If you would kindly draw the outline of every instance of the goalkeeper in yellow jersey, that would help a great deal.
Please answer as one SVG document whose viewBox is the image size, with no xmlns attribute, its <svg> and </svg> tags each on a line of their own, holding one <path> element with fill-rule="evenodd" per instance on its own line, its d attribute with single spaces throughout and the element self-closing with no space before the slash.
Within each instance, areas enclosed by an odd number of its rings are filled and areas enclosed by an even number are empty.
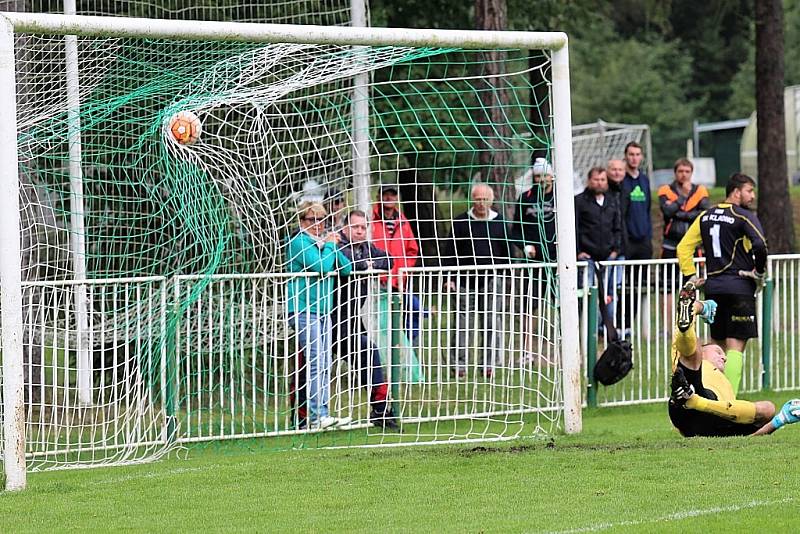
<svg viewBox="0 0 800 534">
<path fill-rule="evenodd" d="M 731 383 L 724 374 L 726 359 L 725 351 L 717 344 L 700 345 L 697 340 L 694 327 L 694 318 L 698 315 L 709 323 L 713 323 L 717 305 L 713 300 L 696 301 L 696 283 L 691 281 L 685 284 L 679 293 L 677 327 L 673 340 L 671 395 L 669 402 L 669 415 L 673 424 L 683 436 L 730 436 L 770 434 L 784 425 L 800 421 L 800 399 L 788 401 L 777 414 L 774 404 L 769 401 L 759 401 L 753 402 L 736 399 Z"/>
</svg>

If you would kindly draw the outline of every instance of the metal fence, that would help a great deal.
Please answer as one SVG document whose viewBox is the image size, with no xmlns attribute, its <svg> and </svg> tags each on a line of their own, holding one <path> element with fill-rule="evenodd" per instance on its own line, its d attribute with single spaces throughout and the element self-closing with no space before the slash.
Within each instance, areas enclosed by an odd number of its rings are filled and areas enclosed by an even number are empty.
<svg viewBox="0 0 800 534">
<path fill-rule="evenodd" d="M 36 461 L 67 465 L 78 459 L 135 458 L 143 449 L 169 440 L 196 441 L 308 433 L 299 426 L 295 398 L 303 368 L 286 319 L 286 284 L 295 274 L 188 276 L 25 284 L 25 359 L 28 456 Z M 676 260 L 603 262 L 606 293 L 598 296 L 593 271 L 584 263 L 579 264 L 581 319 L 577 332 L 560 332 L 554 265 L 525 264 L 474 269 L 418 268 L 408 270 L 409 288 L 419 298 L 416 309 L 376 273 L 366 274 L 370 297 L 354 312 L 362 317 L 365 330 L 384 356 L 381 363 L 366 362 L 370 374 L 374 365 L 384 367 L 391 405 L 418 442 L 513 437 L 519 434 L 524 416 L 536 413 L 533 431 L 550 431 L 558 424 L 561 390 L 560 335 L 580 335 L 585 364 L 586 404 L 608 406 L 664 401 L 668 396 L 672 327 L 675 317 L 673 297 L 681 285 Z M 764 388 L 800 390 L 800 255 L 770 256 L 767 285 L 758 298 L 761 338 L 748 343 L 742 390 L 749 393 Z M 614 326 L 633 343 L 634 369 L 626 379 L 611 387 L 596 386 L 590 376 L 591 362 L 605 348 L 606 336 L 597 312 L 597 300 L 609 302 Z M 353 362 L 335 357 L 331 381 L 331 413 L 352 418 L 352 429 L 369 426 L 370 390 Z M 75 296 L 86 294 L 90 303 L 88 331 L 77 331 Z M 465 432 L 441 423 L 469 420 L 471 427 Z M 81 385 L 81 371 L 92 378 Z M 88 397 L 82 398 L 81 388 L 88 388 Z M 81 364 L 82 351 L 91 356 Z"/>
<path fill-rule="evenodd" d="M 634 357 L 634 367 L 629 376 L 617 384 L 607 387 L 593 383 L 587 364 L 586 381 L 586 402 L 592 406 L 610 406 L 665 401 L 669 395 L 670 361 L 672 334 L 675 317 L 675 305 L 672 295 L 677 294 L 681 278 L 676 260 L 601 262 L 606 267 L 607 293 L 612 293 L 613 320 L 619 331 L 631 340 Z M 768 280 L 763 291 L 757 295 L 757 314 L 760 336 L 746 344 L 741 392 L 754 392 L 762 389 L 791 390 L 800 389 L 800 355 L 797 351 L 800 307 L 800 255 L 775 255 L 768 258 Z M 581 293 L 584 355 L 591 361 L 604 350 L 607 341 L 599 318 L 590 318 L 589 310 L 598 313 L 589 304 L 596 288 Z M 587 330 L 590 321 L 597 326 L 595 344 Z M 590 274 L 586 266 L 582 266 L 581 276 L 585 287 Z M 707 339 L 707 326 L 698 324 L 698 335 Z M 698 275 L 703 276 L 703 265 L 698 261 Z"/>
</svg>

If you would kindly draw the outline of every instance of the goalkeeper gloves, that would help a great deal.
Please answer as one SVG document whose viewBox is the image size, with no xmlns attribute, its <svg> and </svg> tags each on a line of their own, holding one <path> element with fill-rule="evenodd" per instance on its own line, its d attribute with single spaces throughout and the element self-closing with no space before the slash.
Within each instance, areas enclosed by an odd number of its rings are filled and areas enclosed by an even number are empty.
<svg viewBox="0 0 800 534">
<path fill-rule="evenodd" d="M 716 314 L 718 305 L 715 300 L 707 300 L 702 302 L 703 306 L 700 316 L 707 324 L 713 324 L 715 319 Z"/>
<path fill-rule="evenodd" d="M 756 284 L 756 294 L 760 292 L 763 288 L 766 281 L 766 273 L 760 273 L 753 269 L 752 271 L 748 271 L 740 270 L 738 273 L 740 277 L 750 278 L 754 280 Z"/>
<path fill-rule="evenodd" d="M 791 424 L 800 421 L 800 399 L 793 399 L 785 403 L 778 414 L 772 419 L 772 423 L 776 429 L 777 429 L 787 424 Z"/>
</svg>

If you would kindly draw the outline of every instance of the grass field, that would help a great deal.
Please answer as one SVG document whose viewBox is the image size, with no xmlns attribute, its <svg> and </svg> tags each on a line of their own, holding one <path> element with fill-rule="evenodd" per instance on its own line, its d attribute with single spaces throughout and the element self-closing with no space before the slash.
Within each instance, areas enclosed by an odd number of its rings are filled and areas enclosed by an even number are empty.
<svg viewBox="0 0 800 534">
<path fill-rule="evenodd" d="M 0 495 L 0 519 L 3 531 L 136 531 L 451 532 L 552 532 L 753 531 L 794 532 L 800 519 L 800 478 L 795 475 L 793 461 L 800 442 L 800 426 L 786 428 L 769 437 L 683 440 L 670 428 L 664 404 L 586 411 L 582 435 L 494 444 L 270 452 L 258 442 L 206 446 L 185 450 L 185 459 L 173 458 L 148 465 L 30 474 L 27 492 Z M 767 395 L 778 404 L 790 397 L 786 393 Z"/>
</svg>

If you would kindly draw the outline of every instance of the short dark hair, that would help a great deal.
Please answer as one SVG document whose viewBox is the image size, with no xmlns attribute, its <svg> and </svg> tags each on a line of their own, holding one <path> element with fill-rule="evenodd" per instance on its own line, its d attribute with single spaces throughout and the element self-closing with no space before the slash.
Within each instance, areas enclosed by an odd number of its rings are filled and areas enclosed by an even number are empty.
<svg viewBox="0 0 800 534">
<path fill-rule="evenodd" d="M 680 166 L 687 166 L 691 169 L 694 170 L 694 168 L 693 164 L 689 159 L 685 158 L 680 158 L 675 161 L 673 168 L 673 172 L 677 172 L 677 168 Z"/>
<path fill-rule="evenodd" d="M 587 180 L 592 178 L 591 177 L 596 173 L 605 173 L 607 172 L 605 168 L 603 167 L 598 166 L 594 166 L 588 171 L 587 176 Z"/>
<path fill-rule="evenodd" d="M 344 202 L 345 200 L 344 194 L 337 188 L 328 188 L 325 193 L 323 201 L 331 203 L 334 202 Z"/>
<path fill-rule="evenodd" d="M 643 151 L 642 146 L 637 142 L 635 141 L 631 141 L 626 144 L 624 149 L 623 154 L 627 154 L 628 149 L 632 147 L 634 148 L 638 148 Z"/>
<path fill-rule="evenodd" d="M 393 194 L 393 195 L 397 196 L 399 195 L 399 191 L 397 186 L 393 184 L 382 184 L 380 190 L 380 195 L 382 196 L 387 193 Z"/>
<path fill-rule="evenodd" d="M 351 221 L 352 216 L 357 216 L 362 217 L 366 219 L 366 214 L 364 211 L 357 209 L 353 209 L 355 210 L 352 210 L 348 213 L 347 218 L 348 223 L 352 222 Z"/>
<path fill-rule="evenodd" d="M 733 173 L 730 177 L 726 186 L 726 196 L 729 196 L 733 191 L 737 189 L 742 189 L 747 183 L 755 187 L 756 183 L 754 179 L 747 175 L 742 173 Z"/>
</svg>

